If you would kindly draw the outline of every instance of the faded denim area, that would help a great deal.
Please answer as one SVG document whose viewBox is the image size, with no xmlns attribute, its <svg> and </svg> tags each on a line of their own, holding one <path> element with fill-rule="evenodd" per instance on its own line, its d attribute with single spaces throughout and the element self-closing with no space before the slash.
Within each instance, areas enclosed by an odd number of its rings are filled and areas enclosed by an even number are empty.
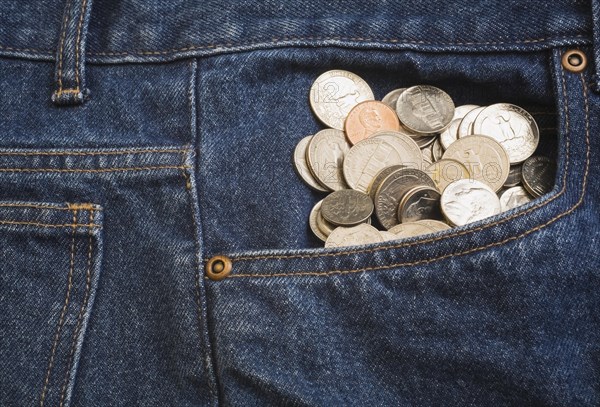
<svg viewBox="0 0 600 407">
<path fill-rule="evenodd" d="M 358 405 L 534 405 L 571 406 L 600 404 L 600 298 L 599 135 L 600 97 L 594 91 L 598 30 L 589 1 L 425 2 L 124 1 L 92 0 L 20 2 L 0 0 L 0 329 L 0 406 L 73 406 Z M 309 210 L 322 195 L 310 191 L 294 172 L 291 156 L 297 140 L 322 128 L 309 109 L 308 87 L 319 74 L 333 68 L 352 70 L 368 81 L 378 98 L 395 87 L 430 83 L 447 91 L 457 104 L 511 102 L 532 111 L 542 130 L 539 152 L 557 159 L 556 185 L 551 193 L 513 211 L 450 231 L 397 242 L 333 250 L 321 248 L 307 228 Z M 85 100 L 78 106 L 57 106 L 51 100 L 59 71 L 67 80 L 85 80 Z M 230 257 L 232 273 L 220 282 L 204 277 L 204 264 L 217 253 Z M 586 52 L 590 65 L 579 75 L 561 67 L 561 55 L 572 47 Z M 65 75 L 56 58 L 64 30 L 66 39 Z"/>
</svg>

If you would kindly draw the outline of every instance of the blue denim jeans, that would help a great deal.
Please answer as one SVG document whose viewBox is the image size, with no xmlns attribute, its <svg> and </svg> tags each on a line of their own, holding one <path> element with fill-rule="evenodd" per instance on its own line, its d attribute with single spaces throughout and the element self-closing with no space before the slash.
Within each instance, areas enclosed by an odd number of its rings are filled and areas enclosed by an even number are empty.
<svg viewBox="0 0 600 407">
<path fill-rule="evenodd" d="M 87 0 L 0 2 L 0 406 L 130 406 L 289 405 L 302 406 L 379 405 L 575 406 L 600 405 L 600 96 L 596 93 L 600 58 L 600 2 L 561 0 L 548 3 L 525 0 L 493 1 L 264 1 Z M 308 90 L 317 75 L 332 68 L 351 70 L 367 80 L 379 99 L 390 89 L 428 83 L 446 90 L 457 104 L 511 102 L 531 111 L 541 127 L 540 153 L 557 159 L 558 168 L 554 190 L 529 204 L 473 224 L 413 239 L 340 249 L 324 249 L 307 227 L 309 209 L 324 196 L 307 188 L 294 172 L 290 157 L 298 140 L 322 128 L 309 109 Z M 588 55 L 587 68 L 579 74 L 567 70 L 560 64 L 564 52 L 576 48 Z M 224 279 L 211 278 L 204 270 L 214 256 L 222 256 L 231 269 Z"/>
</svg>

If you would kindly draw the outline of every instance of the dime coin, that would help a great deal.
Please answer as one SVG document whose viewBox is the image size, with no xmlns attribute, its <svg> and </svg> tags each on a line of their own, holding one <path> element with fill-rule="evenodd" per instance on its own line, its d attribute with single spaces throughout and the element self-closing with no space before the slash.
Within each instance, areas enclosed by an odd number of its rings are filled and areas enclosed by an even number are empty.
<svg viewBox="0 0 600 407">
<path fill-rule="evenodd" d="M 396 140 L 388 140 L 382 137 L 374 137 L 374 138 L 363 140 L 352 147 L 346 155 L 343 164 L 343 171 L 346 182 L 353 189 L 362 192 L 367 192 L 369 186 L 379 171 L 386 167 L 394 165 L 400 165 L 404 162 L 402 156 L 405 155 L 402 149 L 398 150 L 392 143 L 397 144 Z"/>
<path fill-rule="evenodd" d="M 457 132 L 458 132 L 458 128 L 462 120 L 463 119 L 454 119 L 450 124 L 440 135 L 439 139 L 442 146 L 444 150 L 446 149 L 454 142 L 458 139 Z"/>
<path fill-rule="evenodd" d="M 451 229 L 451 226 L 441 221 L 429 219 L 424 219 L 417 222 L 418 223 L 428 226 L 431 228 L 435 229 L 437 231 L 442 231 L 446 230 Z"/>
<path fill-rule="evenodd" d="M 548 193 L 553 189 L 556 175 L 556 165 L 553 161 L 546 157 L 540 156 L 533 156 L 526 160 L 522 168 L 522 175 L 523 185 L 528 192 L 535 198 L 537 198 Z"/>
<path fill-rule="evenodd" d="M 406 89 L 407 88 L 400 88 L 392 91 L 385 95 L 382 101 L 384 103 L 394 110 L 395 112 L 397 100 L 400 96 Z"/>
<path fill-rule="evenodd" d="M 510 168 L 509 174 L 507 180 L 504 185 L 504 187 L 514 187 L 520 184 L 522 179 L 522 165 L 518 164 L 514 164 L 516 165 L 511 165 Z"/>
<path fill-rule="evenodd" d="M 400 129 L 400 124 L 396 113 L 384 103 L 377 101 L 366 101 L 358 104 L 350 111 L 345 122 L 345 131 L 349 141 L 353 145 L 370 137 L 377 132 L 386 130 L 397 131 Z"/>
<path fill-rule="evenodd" d="M 465 115 L 462 120 L 458 128 L 457 134 L 458 138 L 466 137 L 466 136 L 474 134 L 473 129 L 473 125 L 477 117 L 485 108 L 485 106 L 479 107 L 472 110 Z"/>
<path fill-rule="evenodd" d="M 398 220 L 402 223 L 415 222 L 424 219 L 443 219 L 440 208 L 440 194 L 435 188 L 424 186 L 417 186 L 407 192 L 401 200 L 398 207 Z"/>
<path fill-rule="evenodd" d="M 323 187 L 316 181 L 311 172 L 306 161 L 306 150 L 312 136 L 307 136 L 300 140 L 295 149 L 293 158 L 296 170 L 298 174 L 308 186 L 315 190 L 323 192 L 329 191 Z"/>
<path fill-rule="evenodd" d="M 532 198 L 528 192 L 521 186 L 517 186 L 508 189 L 501 194 L 500 199 L 501 207 L 502 211 L 507 211 L 509 210 L 531 202 Z"/>
<path fill-rule="evenodd" d="M 343 163 L 345 155 L 350 148 L 342 131 L 333 129 L 325 129 L 315 134 L 308 144 L 307 151 L 307 162 L 312 174 L 319 183 L 330 190 L 338 190 L 348 188 L 343 177 Z"/>
<path fill-rule="evenodd" d="M 443 159 L 453 159 L 463 164 L 467 169 L 471 178 L 487 183 L 496 192 L 503 186 L 507 179 L 510 167 L 508 155 L 502 146 L 495 140 L 486 136 L 474 135 L 459 139 L 450 145 L 443 155 Z"/>
<path fill-rule="evenodd" d="M 437 162 L 437 161 L 441 160 L 444 152 L 444 150 L 439 139 L 440 138 L 436 138 L 434 144 L 433 142 L 432 148 L 433 162 Z"/>
<path fill-rule="evenodd" d="M 316 224 L 318 228 L 323 234 L 327 238 L 331 233 L 336 227 L 336 226 L 328 222 L 323 218 L 322 213 L 323 212 L 319 211 L 316 218 Z"/>
<path fill-rule="evenodd" d="M 397 217 L 397 212 L 399 203 L 407 191 L 417 186 L 423 185 L 435 188 L 434 182 L 423 171 L 407 168 L 403 168 L 393 172 L 382 181 L 375 194 L 375 209 L 376 215 L 382 226 L 388 230 L 399 223 Z"/>
<path fill-rule="evenodd" d="M 344 247 L 348 246 L 363 245 L 382 242 L 383 238 L 378 230 L 372 226 L 364 223 L 351 227 L 338 227 L 330 234 L 325 243 L 325 247 L 328 248 Z"/>
<path fill-rule="evenodd" d="M 364 193 L 348 189 L 334 192 L 328 195 L 323 201 L 321 208 L 321 214 L 325 220 L 335 225 L 342 226 L 349 226 L 364 222 L 372 215 L 374 207 L 373 203 L 369 196 Z"/>
<path fill-rule="evenodd" d="M 453 120 L 460 119 L 464 118 L 466 114 L 475 109 L 481 107 L 477 105 L 473 105 L 469 104 L 470 105 L 462 105 L 455 108 L 455 113 L 453 119 Z"/>
<path fill-rule="evenodd" d="M 327 235 L 324 234 L 318 226 L 317 219 L 320 215 L 320 209 L 322 204 L 322 200 L 315 204 L 310 213 L 309 218 L 309 224 L 310 228 L 315 236 L 324 242 L 327 240 Z"/>
<path fill-rule="evenodd" d="M 425 173 L 433 180 L 436 185 L 438 191 L 443 192 L 447 185 L 459 179 L 466 179 L 470 177 L 470 175 L 466 167 L 458 161 L 451 159 L 442 159 L 437 161 L 425 169 Z"/>
<path fill-rule="evenodd" d="M 454 103 L 449 95 L 440 89 L 432 86 L 424 85 L 419 85 L 406 89 L 401 95 L 397 102 L 396 109 L 399 118 L 403 125 L 414 132 L 429 134 L 439 132 L 449 125 L 454 115 L 455 109 Z"/>
<path fill-rule="evenodd" d="M 344 70 L 331 70 L 320 75 L 313 84 L 310 91 L 310 105 L 317 118 L 326 125 L 335 129 L 343 130 L 346 117 L 352 108 L 361 102 L 374 99 L 373 92 L 367 83 L 361 78 L 355 74 Z"/>
<path fill-rule="evenodd" d="M 414 139 L 395 131 L 383 131 L 375 134 L 372 138 L 381 138 L 385 140 L 396 149 L 402 159 L 402 164 L 411 168 L 422 168 L 423 162 L 423 157 L 419 146 Z"/>
<path fill-rule="evenodd" d="M 399 238 L 406 238 L 429 234 L 439 231 L 435 229 L 426 224 L 419 222 L 411 222 L 399 224 L 390 229 L 389 232 L 395 234 Z"/>
<path fill-rule="evenodd" d="M 383 169 L 379 171 L 373 179 L 370 185 L 369 185 L 367 193 L 371 197 L 372 201 L 375 201 L 376 192 L 379 186 L 384 179 L 392 173 L 402 168 L 407 168 L 403 165 L 393 165 Z"/>
<path fill-rule="evenodd" d="M 441 199 L 441 205 L 442 211 L 449 222 L 456 226 L 461 226 L 473 222 L 501 213 L 500 201 L 494 190 L 484 183 L 476 180 L 462 179 L 452 183 L 443 191 Z"/>
<path fill-rule="evenodd" d="M 539 129 L 533 117 L 526 111 L 520 107 L 515 105 L 504 103 L 490 105 L 482 111 L 477 117 L 474 123 L 473 128 L 474 133 L 488 136 L 493 138 L 501 144 L 508 153 L 511 164 L 515 164 L 522 163 L 535 152 L 539 142 Z"/>
</svg>

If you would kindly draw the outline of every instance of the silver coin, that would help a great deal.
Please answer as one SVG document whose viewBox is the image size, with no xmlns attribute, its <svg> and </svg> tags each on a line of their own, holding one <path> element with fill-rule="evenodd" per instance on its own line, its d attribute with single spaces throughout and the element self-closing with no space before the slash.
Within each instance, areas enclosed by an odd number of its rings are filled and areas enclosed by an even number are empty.
<svg viewBox="0 0 600 407">
<path fill-rule="evenodd" d="M 393 172 L 382 181 L 375 194 L 375 212 L 379 221 L 384 228 L 389 230 L 394 226 L 399 223 L 397 217 L 397 209 L 400 201 L 408 190 L 420 185 L 429 186 L 435 188 L 435 184 L 427 174 L 420 170 L 404 168 Z"/>
<path fill-rule="evenodd" d="M 413 141 L 420 147 L 418 148 L 424 148 L 434 143 L 436 139 L 438 139 L 437 135 L 432 135 L 430 136 L 412 137 Z"/>
<path fill-rule="evenodd" d="M 518 106 L 505 103 L 490 105 L 482 111 L 477 117 L 473 126 L 473 130 L 475 134 L 482 134 L 493 138 L 501 144 L 508 153 L 511 164 L 515 164 L 522 163 L 535 152 L 539 143 L 539 130 L 537 124 L 532 116 L 525 110 Z"/>
<path fill-rule="evenodd" d="M 402 165 L 405 159 L 408 155 L 399 138 L 392 139 L 384 137 L 373 137 L 359 142 L 351 148 L 344 158 L 343 167 L 343 171 L 346 182 L 353 189 L 362 192 L 367 192 L 369 186 L 379 171 L 389 166 L 396 165 Z M 413 144 L 415 143 L 406 137 L 402 136 Z"/>
<path fill-rule="evenodd" d="M 443 192 L 441 198 L 441 205 L 442 211 L 448 221 L 455 226 L 460 226 L 487 218 L 501 212 L 500 200 L 496 194 L 487 184 L 480 181 L 467 179 L 463 179 L 451 183 Z"/>
<path fill-rule="evenodd" d="M 515 164 L 510 166 L 509 174 L 506 183 L 505 181 L 504 187 L 513 187 L 517 186 L 521 183 L 522 177 L 522 165 L 518 164 Z"/>
<path fill-rule="evenodd" d="M 326 125 L 335 129 L 343 130 L 346 117 L 352 108 L 361 102 L 375 99 L 372 91 L 368 84 L 361 78 L 354 73 L 342 70 L 332 70 L 324 73 L 317 78 L 313 84 L 310 91 L 310 106 L 317 117 Z"/>
<path fill-rule="evenodd" d="M 477 117 L 486 107 L 485 106 L 479 107 L 472 110 L 465 115 L 461 121 L 457 131 L 457 137 L 460 138 L 468 136 L 474 134 L 473 129 L 473 125 Z"/>
<path fill-rule="evenodd" d="M 453 120 L 461 119 L 465 117 L 467 113 L 468 113 L 473 110 L 480 107 L 480 106 L 476 105 L 472 105 L 470 104 L 468 105 L 462 105 L 455 108 L 455 112 L 454 115 Z"/>
<path fill-rule="evenodd" d="M 450 145 L 443 155 L 443 159 L 453 159 L 463 164 L 467 169 L 471 178 L 487 183 L 494 191 L 498 191 L 503 186 L 507 179 L 510 168 L 508 154 L 500 144 L 495 140 L 489 137 L 480 135 L 472 135 L 459 139 Z"/>
<path fill-rule="evenodd" d="M 310 213 L 309 218 L 309 224 L 310 228 L 315 236 L 324 242 L 327 240 L 327 237 L 318 226 L 317 219 L 320 215 L 320 209 L 322 204 L 322 200 L 315 204 Z"/>
<path fill-rule="evenodd" d="M 442 231 L 451 229 L 451 226 L 441 221 L 429 219 L 424 219 L 417 222 L 418 223 L 429 226 L 431 228 L 435 229 L 437 233 L 437 231 Z"/>
<path fill-rule="evenodd" d="M 433 163 L 438 161 L 441 160 L 444 152 L 444 150 L 439 139 L 439 137 L 437 137 L 434 142 L 432 146 Z"/>
<path fill-rule="evenodd" d="M 424 186 L 418 186 L 406 192 L 399 204 L 398 209 L 398 219 L 401 223 L 414 222 L 425 219 L 443 219 L 440 207 L 440 193 L 435 188 Z"/>
<path fill-rule="evenodd" d="M 438 88 L 427 85 L 419 85 L 406 89 L 401 95 L 397 102 L 396 109 L 400 121 L 410 130 L 420 133 L 428 134 L 440 132 L 446 128 L 450 123 L 454 115 L 455 107 L 451 97 L 445 92 Z"/>
<path fill-rule="evenodd" d="M 441 132 L 439 137 L 441 145 L 445 151 L 453 142 L 455 142 L 458 138 L 458 128 L 462 120 L 463 119 L 454 119 L 450 124 L 443 132 Z"/>
<path fill-rule="evenodd" d="M 327 238 L 331 233 L 336 227 L 336 226 L 326 221 L 322 215 L 322 213 L 319 209 L 319 211 L 316 218 L 316 224 L 318 228 L 323 234 Z"/>
<path fill-rule="evenodd" d="M 378 172 L 372 181 L 368 188 L 367 192 L 373 201 L 375 201 L 376 195 L 377 190 L 385 178 L 395 171 L 406 167 L 402 165 L 392 165 L 394 166 L 387 167 Z"/>
<path fill-rule="evenodd" d="M 374 206 L 370 197 L 364 193 L 349 189 L 336 191 L 330 194 L 324 199 L 321 208 L 321 214 L 326 221 L 338 226 L 349 226 L 358 224 L 367 220 L 373 212 Z"/>
<path fill-rule="evenodd" d="M 523 186 L 535 199 L 550 192 L 554 187 L 556 172 L 556 166 L 555 162 L 546 157 L 540 156 L 533 156 L 526 160 L 522 168 L 522 174 Z"/>
<path fill-rule="evenodd" d="M 411 222 L 399 224 L 390 229 L 389 232 L 395 234 L 399 238 L 408 238 L 428 234 L 436 233 L 438 230 L 435 229 L 426 224 L 419 222 Z"/>
<path fill-rule="evenodd" d="M 374 134 L 373 138 L 381 138 L 385 140 L 394 147 L 402 159 L 402 165 L 411 168 L 421 168 L 423 164 L 422 160 L 423 158 L 419 145 L 412 138 L 395 131 L 382 131 Z"/>
<path fill-rule="evenodd" d="M 466 167 L 461 163 L 452 159 L 442 159 L 437 161 L 428 167 L 424 171 L 434 182 L 438 191 L 442 192 L 450 183 L 460 179 L 470 178 L 470 175 Z"/>
<path fill-rule="evenodd" d="M 402 93 L 407 89 L 405 88 L 400 88 L 392 91 L 385 95 L 382 101 L 384 103 L 394 110 L 396 109 L 396 105 L 397 101 Z"/>
<path fill-rule="evenodd" d="M 401 239 L 401 237 L 395 234 L 388 231 L 380 231 L 380 235 L 381 235 L 384 242 L 392 241 L 396 240 Z"/>
<path fill-rule="evenodd" d="M 379 231 L 375 228 L 365 223 L 364 223 L 351 227 L 345 227 L 341 226 L 334 229 L 325 242 L 325 247 L 328 248 L 345 247 L 350 246 L 363 245 L 382 242 L 383 239 Z"/>
<path fill-rule="evenodd" d="M 532 198 L 528 192 L 520 186 L 510 188 L 505 191 L 500 195 L 500 199 L 501 207 L 502 211 L 507 211 L 509 210 L 531 202 Z"/>
<path fill-rule="evenodd" d="M 423 155 L 423 160 L 426 162 L 431 163 L 434 161 L 433 154 L 433 150 L 432 152 L 433 147 L 433 143 L 423 148 L 421 148 L 421 151 Z"/>
<path fill-rule="evenodd" d="M 307 163 L 310 170 L 315 179 L 323 186 L 335 191 L 348 188 L 343 176 L 343 164 L 344 158 L 350 147 L 343 132 L 339 130 L 331 129 L 326 129 L 320 131 L 312 137 L 307 147 Z"/>
<path fill-rule="evenodd" d="M 300 140 L 295 149 L 293 157 L 296 171 L 298 174 L 307 185 L 313 189 L 319 191 L 324 192 L 329 191 L 323 187 L 316 181 L 311 172 L 306 161 L 306 150 L 309 143 L 313 136 L 307 136 Z"/>
</svg>

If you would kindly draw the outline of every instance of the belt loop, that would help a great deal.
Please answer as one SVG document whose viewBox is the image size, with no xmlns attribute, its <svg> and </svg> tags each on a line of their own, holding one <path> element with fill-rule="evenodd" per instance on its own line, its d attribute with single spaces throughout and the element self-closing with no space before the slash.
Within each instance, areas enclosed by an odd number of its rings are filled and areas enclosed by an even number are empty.
<svg viewBox="0 0 600 407">
<path fill-rule="evenodd" d="M 55 78 L 54 91 L 51 100 L 57 105 L 78 105 L 82 104 L 87 94 L 87 90 L 85 86 L 85 42 L 89 20 L 92 0 L 66 0 L 56 57 Z"/>
<path fill-rule="evenodd" d="M 593 83 L 593 87 L 596 92 L 600 92 L 600 0 L 592 0 L 593 31 L 593 64 L 594 68 Z"/>
</svg>

